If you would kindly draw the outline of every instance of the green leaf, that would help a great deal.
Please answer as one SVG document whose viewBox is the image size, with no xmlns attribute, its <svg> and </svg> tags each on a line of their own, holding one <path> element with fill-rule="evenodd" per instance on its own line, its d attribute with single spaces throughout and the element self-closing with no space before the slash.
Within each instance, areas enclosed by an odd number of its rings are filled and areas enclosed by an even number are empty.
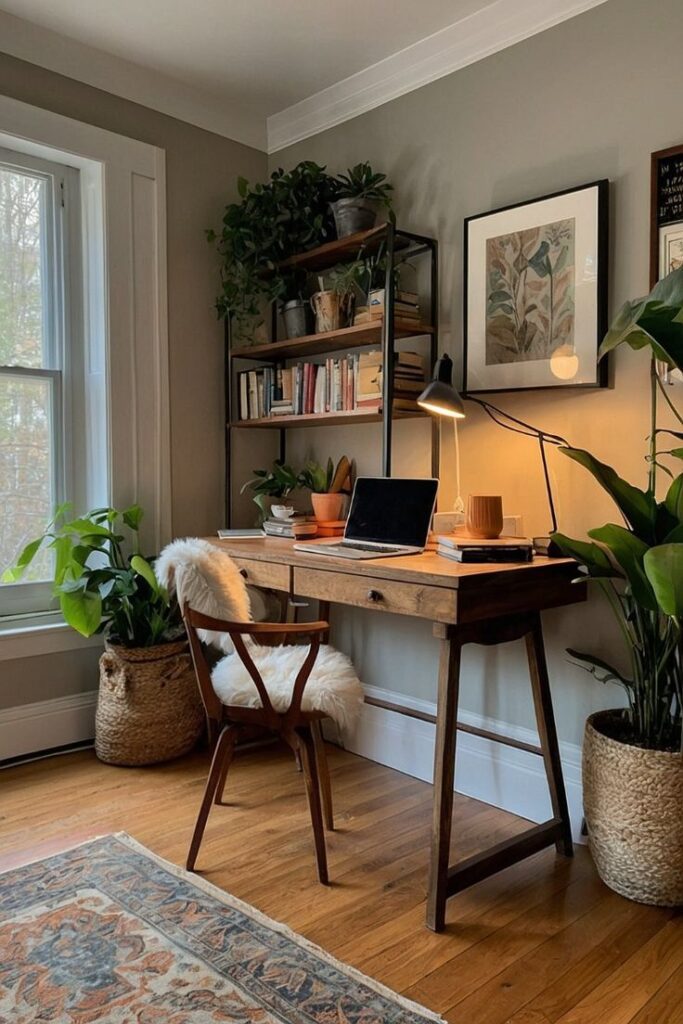
<svg viewBox="0 0 683 1024">
<path fill-rule="evenodd" d="M 624 527 L 614 524 L 607 524 L 601 527 L 589 530 L 589 536 L 607 547 L 627 577 L 634 597 L 639 604 L 653 611 L 657 610 L 657 601 L 644 571 L 643 559 L 650 547 Z"/>
<path fill-rule="evenodd" d="M 558 450 L 590 471 L 595 479 L 612 498 L 634 531 L 640 538 L 649 542 L 654 541 L 654 529 L 656 518 L 656 503 L 652 495 L 637 488 L 622 479 L 613 468 L 601 462 L 585 450 L 562 446 Z"/>
<path fill-rule="evenodd" d="M 683 616 L 683 543 L 667 543 L 650 549 L 643 560 L 646 573 L 661 609 L 667 615 L 678 617 Z"/>
<path fill-rule="evenodd" d="M 598 679 L 601 683 L 616 682 L 625 686 L 628 688 L 633 685 L 631 680 L 626 679 L 621 673 L 606 661 L 592 654 L 575 650 L 570 648 L 566 652 L 576 660 L 583 663 L 581 667 L 583 667 Z"/>
<path fill-rule="evenodd" d="M 44 537 L 39 537 L 26 545 L 20 554 L 15 566 L 7 568 L 0 578 L 3 583 L 13 583 L 20 580 L 38 551 L 43 541 Z"/>
<path fill-rule="evenodd" d="M 648 346 L 657 358 L 676 368 L 683 369 L 683 267 L 673 272 L 656 284 L 648 297 L 624 304 L 615 318 L 600 347 L 600 358 L 624 342 L 636 350 Z"/>
<path fill-rule="evenodd" d="M 150 564 L 140 555 L 134 555 L 130 560 L 130 565 L 133 571 L 144 579 L 155 594 L 161 594 L 161 588 L 159 583 Z"/>
<path fill-rule="evenodd" d="M 73 520 L 63 526 L 64 531 L 70 531 L 79 534 L 84 537 L 102 537 L 106 539 L 114 539 L 114 534 L 107 527 L 95 522 L 89 518 L 85 517 Z"/>
<path fill-rule="evenodd" d="M 683 472 L 673 481 L 668 490 L 664 503 L 666 510 L 675 518 L 683 524 Z"/>
<path fill-rule="evenodd" d="M 578 563 L 586 568 L 590 576 L 597 578 L 619 578 L 620 574 L 603 548 L 595 544 L 572 539 L 563 534 L 556 532 L 551 535 L 553 540 L 564 554 L 575 559 Z"/>
<path fill-rule="evenodd" d="M 68 624 L 83 636 L 88 637 L 96 633 L 101 623 L 102 611 L 102 601 L 99 593 L 81 589 L 73 592 L 61 592 L 60 597 L 60 607 L 65 620 Z"/>
<path fill-rule="evenodd" d="M 123 511 L 122 515 L 124 523 L 130 528 L 135 531 L 139 529 L 141 521 L 143 517 L 143 509 L 137 504 L 135 504 Z"/>
</svg>

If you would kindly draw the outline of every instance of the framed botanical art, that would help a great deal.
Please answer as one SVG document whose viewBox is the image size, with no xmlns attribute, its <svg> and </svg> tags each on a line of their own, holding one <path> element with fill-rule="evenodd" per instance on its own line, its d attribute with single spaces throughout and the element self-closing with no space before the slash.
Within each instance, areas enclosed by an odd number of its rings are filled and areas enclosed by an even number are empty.
<svg viewBox="0 0 683 1024">
<path fill-rule="evenodd" d="M 475 216 L 465 220 L 464 391 L 472 393 L 525 389 L 603 386 L 607 383 L 606 361 L 597 362 L 597 350 L 607 327 L 608 180 L 604 180 Z"/>
<path fill-rule="evenodd" d="M 650 286 L 654 287 L 656 282 L 674 270 L 683 266 L 683 145 L 651 153 L 651 223 L 650 246 Z"/>
</svg>

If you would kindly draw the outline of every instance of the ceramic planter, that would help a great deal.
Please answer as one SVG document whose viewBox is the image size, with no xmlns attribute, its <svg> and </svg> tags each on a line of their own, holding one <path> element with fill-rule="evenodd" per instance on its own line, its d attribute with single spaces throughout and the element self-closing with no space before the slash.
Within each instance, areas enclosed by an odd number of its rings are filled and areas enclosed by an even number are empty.
<svg viewBox="0 0 683 1024">
<path fill-rule="evenodd" d="M 324 333 L 340 329 L 341 323 L 341 307 L 339 294 L 333 291 L 319 291 L 312 296 L 311 305 L 315 315 L 315 325 L 317 333 Z"/>
<path fill-rule="evenodd" d="M 338 238 L 342 238 L 360 231 L 368 230 L 375 226 L 378 209 L 378 205 L 375 201 L 354 197 L 340 199 L 331 204 Z"/>
<path fill-rule="evenodd" d="M 600 877 L 613 890 L 635 901 L 654 905 L 677 906 L 683 903 L 683 753 L 648 750 L 610 738 L 620 715 L 619 711 L 603 711 L 593 715 L 587 720 L 583 751 L 583 787 L 584 809 L 591 851 Z"/>
<path fill-rule="evenodd" d="M 311 493 L 311 499 L 313 510 L 315 517 L 318 522 L 328 522 L 340 520 L 344 501 L 344 496 L 339 493 Z"/>
</svg>

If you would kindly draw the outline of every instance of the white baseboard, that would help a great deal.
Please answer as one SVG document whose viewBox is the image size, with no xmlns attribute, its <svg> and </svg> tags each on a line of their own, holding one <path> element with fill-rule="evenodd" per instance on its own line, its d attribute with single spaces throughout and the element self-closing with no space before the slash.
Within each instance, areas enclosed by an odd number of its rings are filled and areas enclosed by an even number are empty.
<svg viewBox="0 0 683 1024">
<path fill-rule="evenodd" d="M 536 822 L 546 821 L 552 815 L 543 763 L 539 756 L 459 731 L 456 750 L 456 791 Z M 428 782 L 432 783 L 435 727 L 429 723 L 365 704 L 355 731 L 345 733 L 343 740 L 345 748 L 362 756 Z M 574 838 L 581 842 L 582 805 L 581 749 L 577 746 L 561 743 L 561 757 Z M 463 723 L 536 745 L 539 739 L 533 731 L 462 711 L 458 716 Z M 437 711 L 433 703 L 367 685 L 367 695 L 434 715 Z"/>
<path fill-rule="evenodd" d="M 94 738 L 97 691 L 92 691 L 0 710 L 0 761 L 89 740 Z"/>
</svg>

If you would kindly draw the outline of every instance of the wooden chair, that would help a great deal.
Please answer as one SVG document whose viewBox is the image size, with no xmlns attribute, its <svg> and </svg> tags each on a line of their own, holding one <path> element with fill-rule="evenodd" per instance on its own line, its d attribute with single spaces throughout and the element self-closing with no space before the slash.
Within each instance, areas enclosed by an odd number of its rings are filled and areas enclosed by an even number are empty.
<svg viewBox="0 0 683 1024">
<path fill-rule="evenodd" d="M 183 613 L 197 679 L 209 726 L 209 741 L 216 740 L 211 766 L 187 858 L 186 869 L 193 871 L 212 803 L 221 803 L 226 778 L 234 753 L 237 740 L 266 729 L 282 737 L 300 761 L 304 776 L 313 829 L 319 881 L 328 885 L 328 875 L 323 821 L 329 830 L 334 829 L 330 781 L 320 722 L 327 716 L 321 711 L 303 711 L 301 707 L 304 691 L 319 652 L 321 641 L 329 629 L 329 623 L 320 621 L 302 624 L 278 623 L 232 622 L 210 617 L 195 610 L 185 603 Z M 310 648 L 296 676 L 289 706 L 283 713 L 275 710 L 263 679 L 244 641 L 248 635 L 256 642 L 285 643 L 288 638 L 310 636 Z M 197 629 L 229 634 L 236 650 L 232 656 L 240 658 L 257 690 L 261 707 L 222 703 L 212 685 L 210 667 L 202 644 L 197 633 Z"/>
</svg>

